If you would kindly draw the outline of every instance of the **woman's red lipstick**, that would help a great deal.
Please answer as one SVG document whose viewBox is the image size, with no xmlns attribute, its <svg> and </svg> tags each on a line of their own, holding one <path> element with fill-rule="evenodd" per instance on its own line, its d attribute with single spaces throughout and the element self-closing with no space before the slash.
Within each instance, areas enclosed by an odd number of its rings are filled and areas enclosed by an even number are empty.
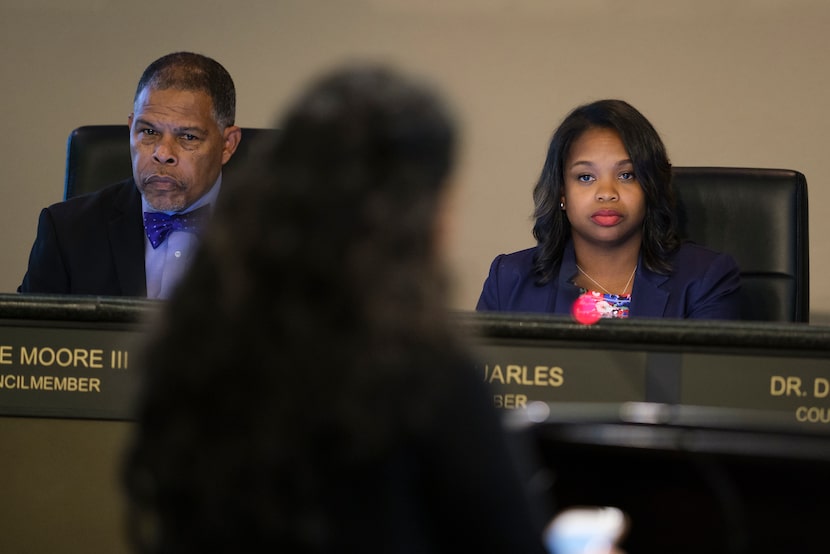
<svg viewBox="0 0 830 554">
<path fill-rule="evenodd" d="M 592 221 L 601 226 L 613 226 L 620 222 L 624 218 L 617 210 L 606 209 L 596 211 L 591 217 Z"/>
</svg>

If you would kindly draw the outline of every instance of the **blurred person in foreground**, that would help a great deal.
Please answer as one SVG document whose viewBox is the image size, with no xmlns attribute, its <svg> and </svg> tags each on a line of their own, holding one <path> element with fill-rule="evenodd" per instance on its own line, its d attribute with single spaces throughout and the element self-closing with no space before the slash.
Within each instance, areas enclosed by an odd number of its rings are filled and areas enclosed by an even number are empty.
<svg viewBox="0 0 830 554">
<path fill-rule="evenodd" d="M 146 353 L 136 429 L 125 465 L 125 481 L 130 503 L 131 537 L 139 552 L 476 552 L 501 553 L 544 552 L 541 520 L 531 507 L 489 393 L 447 319 L 441 235 L 455 140 L 454 125 L 441 101 L 427 88 L 386 68 L 361 66 L 336 71 L 318 80 L 289 108 L 276 143 L 262 155 L 262 167 L 232 191 L 217 211 L 192 266 L 168 305 Z"/>
</svg>

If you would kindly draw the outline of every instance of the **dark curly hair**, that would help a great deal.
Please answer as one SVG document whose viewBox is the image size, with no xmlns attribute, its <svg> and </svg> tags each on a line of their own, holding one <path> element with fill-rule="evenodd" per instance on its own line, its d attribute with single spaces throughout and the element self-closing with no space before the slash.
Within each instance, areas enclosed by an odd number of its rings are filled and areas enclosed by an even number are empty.
<svg viewBox="0 0 830 554">
<path fill-rule="evenodd" d="M 535 205 L 533 234 L 539 244 L 534 266 L 540 284 L 548 283 L 554 276 L 572 229 L 566 215 L 559 207 L 564 187 L 564 167 L 572 145 L 586 131 L 593 128 L 612 129 L 618 133 L 633 164 L 635 173 L 644 192 L 646 207 L 641 251 L 644 264 L 649 270 L 663 274 L 671 272 L 669 257 L 680 245 L 675 209 L 676 196 L 672 182 L 671 166 L 663 142 L 650 122 L 636 108 L 621 100 L 607 99 L 577 107 L 567 116 L 553 134 L 541 175 L 533 191 Z"/>
<path fill-rule="evenodd" d="M 327 531 L 327 516 L 318 501 L 348 469 L 395 449 L 400 437 L 430 418 L 430 396 L 442 394 L 441 371 L 423 372 L 464 356 L 452 334 L 445 309 L 445 278 L 436 253 L 435 226 L 440 201 L 453 160 L 456 133 L 450 115 L 431 90 L 383 67 L 358 67 L 341 70 L 319 79 L 287 112 L 274 143 L 262 152 L 247 178 L 227 188 L 191 267 L 165 308 L 142 360 L 144 384 L 137 415 L 138 423 L 125 466 L 132 536 L 143 552 L 314 552 Z"/>
</svg>

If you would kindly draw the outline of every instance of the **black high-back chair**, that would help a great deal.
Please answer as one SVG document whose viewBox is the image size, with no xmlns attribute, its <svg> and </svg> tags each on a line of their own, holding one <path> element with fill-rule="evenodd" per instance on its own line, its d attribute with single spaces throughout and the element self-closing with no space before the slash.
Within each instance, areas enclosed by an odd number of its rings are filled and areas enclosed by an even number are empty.
<svg viewBox="0 0 830 554">
<path fill-rule="evenodd" d="M 743 319 L 786 322 L 809 322 L 809 261 L 807 185 L 805 176 L 797 171 L 776 169 L 758 169 L 722 167 L 674 167 L 674 182 L 678 192 L 679 216 L 682 236 L 697 243 L 732 255 L 740 265 L 742 278 L 741 305 Z"/>
<path fill-rule="evenodd" d="M 128 178 L 132 175 L 131 160 L 129 146 L 129 127 L 125 125 L 91 125 L 80 127 L 72 131 L 68 137 L 64 194 L 64 199 L 96 191 L 105 186 Z M 246 162 L 262 148 L 263 143 L 274 139 L 277 131 L 271 129 L 251 128 L 242 128 L 242 141 L 234 155 L 223 168 L 223 182 L 233 182 L 239 171 L 246 166 Z"/>
</svg>

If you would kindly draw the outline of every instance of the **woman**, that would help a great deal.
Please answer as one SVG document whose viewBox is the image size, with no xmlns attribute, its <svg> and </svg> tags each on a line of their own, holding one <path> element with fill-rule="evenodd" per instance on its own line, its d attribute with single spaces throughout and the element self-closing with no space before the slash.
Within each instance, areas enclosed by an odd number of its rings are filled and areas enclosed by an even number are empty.
<svg viewBox="0 0 830 554">
<path fill-rule="evenodd" d="M 671 181 L 671 167 L 662 141 L 650 122 L 632 106 L 620 100 L 603 100 L 579 107 L 568 115 L 553 135 L 542 173 L 534 190 L 536 247 L 511 254 L 498 256 L 493 262 L 476 309 L 481 310 L 570 314 L 579 295 L 587 295 L 599 316 L 609 318 L 644 317 L 715 319 L 739 318 L 738 292 L 740 284 L 739 268 L 732 257 L 697 245 L 680 242 L 676 229 L 675 196 Z"/>
<path fill-rule="evenodd" d="M 289 110 L 275 145 L 262 155 L 262 167 L 232 190 L 218 211 L 192 267 L 168 305 L 145 358 L 146 384 L 139 404 L 137 429 L 126 466 L 126 483 L 131 505 L 132 536 L 140 552 L 543 552 L 541 523 L 530 510 L 486 389 L 453 335 L 444 310 L 444 282 L 438 247 L 442 206 L 454 148 L 454 129 L 446 110 L 430 91 L 382 68 L 357 68 L 333 73 L 313 85 Z"/>
</svg>

